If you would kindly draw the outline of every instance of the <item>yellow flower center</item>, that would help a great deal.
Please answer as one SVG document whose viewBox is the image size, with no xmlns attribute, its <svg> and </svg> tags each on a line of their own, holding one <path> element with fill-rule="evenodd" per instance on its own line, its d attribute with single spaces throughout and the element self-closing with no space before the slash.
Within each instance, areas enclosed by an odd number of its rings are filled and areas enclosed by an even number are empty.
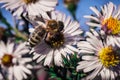
<svg viewBox="0 0 120 80">
<path fill-rule="evenodd" d="M 120 20 L 116 19 L 112 17 L 109 18 L 105 20 L 104 20 L 102 24 L 105 25 L 102 27 L 104 27 L 108 30 L 105 31 L 112 33 L 112 34 L 116 34 L 120 33 Z M 107 27 L 105 27 L 105 26 L 106 26 Z"/>
<path fill-rule="evenodd" d="M 111 46 L 107 47 L 106 47 L 99 51 L 99 58 L 102 64 L 106 67 L 107 67 L 107 68 L 116 66 L 120 61 L 119 59 L 119 55 L 118 57 L 115 52 Z"/>
<path fill-rule="evenodd" d="M 12 62 L 13 56 L 9 54 L 4 54 L 4 55 L 1 60 L 3 65 L 7 67 L 11 66 L 12 64 Z"/>
<path fill-rule="evenodd" d="M 27 4 L 35 3 L 39 0 L 22 0 Z"/>
</svg>

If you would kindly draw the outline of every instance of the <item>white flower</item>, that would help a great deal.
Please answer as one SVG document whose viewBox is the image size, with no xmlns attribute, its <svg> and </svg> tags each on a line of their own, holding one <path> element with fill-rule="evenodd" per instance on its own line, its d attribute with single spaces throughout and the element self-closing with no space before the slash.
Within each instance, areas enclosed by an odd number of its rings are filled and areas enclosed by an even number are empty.
<svg viewBox="0 0 120 80">
<path fill-rule="evenodd" d="M 2 73 L 1 73 L 3 77 L 9 80 L 22 80 L 27 78 L 27 74 L 30 74 L 28 75 L 32 74 L 30 70 L 32 67 L 30 64 L 25 64 L 31 61 L 33 59 L 26 57 L 21 57 L 24 55 L 29 52 L 29 50 L 25 45 L 25 43 L 20 43 L 22 44 L 16 45 L 16 44 L 9 41 L 8 41 L 6 45 L 3 41 L 0 41 L 0 62 Z"/>
<path fill-rule="evenodd" d="M 111 43 L 112 41 L 112 45 L 113 45 L 117 44 L 115 45 L 120 46 L 119 43 L 120 45 L 120 37 L 119 39 L 120 33 L 120 7 L 116 8 L 116 6 L 111 2 L 108 3 L 108 4 L 101 7 L 101 11 L 100 11 L 95 7 L 90 7 L 90 9 L 96 14 L 94 15 L 87 15 L 83 17 L 87 18 L 91 20 L 85 24 L 87 24 L 92 27 L 97 27 L 103 30 L 105 30 L 103 31 L 107 34 L 105 35 L 110 35 L 108 37 L 108 41 L 109 39 Z"/>
<path fill-rule="evenodd" d="M 82 79 L 85 80 L 92 80 L 96 77 L 100 76 L 101 77 L 100 80 L 115 80 L 115 78 L 119 76 L 120 72 L 120 48 L 119 48 L 116 46 L 112 46 L 109 41 L 106 40 L 104 36 L 104 35 L 99 34 L 95 31 L 93 30 L 90 32 L 85 33 L 87 34 L 87 36 L 86 41 L 81 41 L 78 43 L 78 47 L 80 50 L 80 54 L 82 54 L 82 61 L 79 62 L 77 67 L 77 71 L 82 70 L 84 70 L 82 71 L 89 74 L 84 78 Z"/>
<path fill-rule="evenodd" d="M 66 57 L 70 54 L 74 54 L 74 52 L 78 52 L 78 49 L 77 48 L 73 46 L 71 46 L 76 44 L 79 39 L 80 41 L 81 36 L 79 35 L 83 32 L 80 28 L 80 26 L 78 22 L 76 21 L 72 21 L 70 17 L 66 17 L 66 15 L 59 12 L 52 12 L 51 15 L 51 19 L 47 20 L 45 20 L 45 23 L 43 23 L 40 21 L 37 22 L 41 25 L 41 22 L 43 26 L 44 24 L 44 28 L 45 27 L 49 30 L 50 30 L 47 25 L 50 23 L 52 23 L 52 28 L 57 28 L 58 26 L 59 25 L 55 26 L 53 26 L 57 24 L 58 24 L 59 20 L 62 24 L 63 23 L 61 27 L 63 27 L 63 30 L 60 31 L 60 34 L 55 33 L 56 37 L 51 39 L 52 40 L 47 41 L 46 39 L 48 38 L 49 40 L 50 36 L 49 38 L 47 37 L 45 38 L 34 47 L 33 46 L 34 55 L 33 59 L 37 59 L 37 62 L 40 62 L 44 60 L 44 65 L 47 66 L 45 65 L 51 66 L 49 65 L 53 63 L 58 66 L 63 66 L 62 63 L 62 55 Z M 54 30 L 51 30 L 50 34 L 49 32 L 48 32 L 47 36 L 51 35 Z M 30 29 L 31 32 L 35 32 L 33 31 L 37 29 L 38 28 L 33 28 L 35 29 Z M 55 21 L 55 24 L 54 23 Z"/>
<path fill-rule="evenodd" d="M 26 12 L 30 15 L 39 15 L 40 14 L 44 17 L 48 17 L 46 12 L 49 11 L 55 10 L 54 9 L 57 3 L 57 0 L 0 0 L 0 3 L 4 3 L 5 4 L 1 7 L 4 7 L 8 10 L 12 11 L 14 16 L 17 16 L 15 15 L 19 16 L 23 13 L 27 13 Z"/>
</svg>

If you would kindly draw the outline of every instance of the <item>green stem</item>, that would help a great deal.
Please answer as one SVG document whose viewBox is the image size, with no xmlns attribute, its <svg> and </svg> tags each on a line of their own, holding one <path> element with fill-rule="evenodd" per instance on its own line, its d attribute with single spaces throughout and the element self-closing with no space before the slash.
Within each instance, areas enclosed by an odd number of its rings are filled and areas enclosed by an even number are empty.
<svg viewBox="0 0 120 80">
<path fill-rule="evenodd" d="M 13 28 L 13 30 L 14 30 L 16 34 L 15 33 L 16 36 L 21 38 L 26 41 L 27 41 L 28 37 L 27 39 L 26 35 L 22 34 L 22 32 L 20 32 L 17 28 Z"/>
<path fill-rule="evenodd" d="M 26 41 L 27 39 L 27 38 L 23 33 L 18 30 L 18 23 L 17 25 L 16 20 L 13 16 L 14 28 L 13 29 L 15 32 L 16 33 L 15 36 L 19 37 Z"/>
<path fill-rule="evenodd" d="M 77 5 L 72 3 L 71 2 L 68 6 L 68 10 L 69 10 L 74 19 L 75 20 L 76 20 L 76 16 L 75 12 L 76 14 Z"/>
</svg>

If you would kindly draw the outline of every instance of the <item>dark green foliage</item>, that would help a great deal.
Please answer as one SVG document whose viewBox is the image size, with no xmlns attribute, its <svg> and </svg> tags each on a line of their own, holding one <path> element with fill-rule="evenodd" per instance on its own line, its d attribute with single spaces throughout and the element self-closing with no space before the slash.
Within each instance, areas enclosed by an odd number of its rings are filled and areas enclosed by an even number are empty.
<svg viewBox="0 0 120 80">
<path fill-rule="evenodd" d="M 69 55 L 69 58 L 67 58 L 63 56 L 63 65 L 65 66 L 61 67 L 55 66 L 55 65 L 51 67 L 47 67 L 46 70 L 48 71 L 50 78 L 53 78 L 51 79 L 55 78 L 57 80 L 79 80 L 86 75 L 81 71 L 82 72 L 77 72 L 76 69 L 77 64 L 80 60 L 81 59 L 77 57 L 77 54 L 73 54 L 75 55 Z"/>
<path fill-rule="evenodd" d="M 77 7 L 77 5 L 72 3 L 70 4 L 69 4 L 67 8 L 70 12 L 75 20 L 76 20 L 76 15 L 75 15 Z"/>
</svg>

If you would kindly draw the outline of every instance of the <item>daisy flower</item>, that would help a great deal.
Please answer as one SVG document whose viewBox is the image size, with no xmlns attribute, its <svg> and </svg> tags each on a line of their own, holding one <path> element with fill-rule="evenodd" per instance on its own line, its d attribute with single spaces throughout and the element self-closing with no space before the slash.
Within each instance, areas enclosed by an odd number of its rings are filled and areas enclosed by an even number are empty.
<svg viewBox="0 0 120 80">
<path fill-rule="evenodd" d="M 22 56 L 29 52 L 29 50 L 25 45 L 25 43 L 20 43 L 22 44 L 16 45 L 16 44 L 9 41 L 5 44 L 3 41 L 0 41 L 0 64 L 1 72 L 0 72 L 3 77 L 4 78 L 8 80 L 22 80 L 27 78 L 27 74 L 30 74 L 28 75 L 32 74 L 30 70 L 32 67 L 30 64 L 25 64 L 27 63 L 31 61 L 32 61 L 32 59 L 27 57 L 24 57 Z"/>
<path fill-rule="evenodd" d="M 70 54 L 75 54 L 73 53 L 78 52 L 78 49 L 72 45 L 75 45 L 81 37 L 80 36 L 83 31 L 80 28 L 80 26 L 78 22 L 74 21 L 72 21 L 70 17 L 66 17 L 66 15 L 59 12 L 52 12 L 51 14 L 51 18 L 49 20 L 45 20 L 45 23 L 44 23 L 40 22 L 42 21 L 38 21 L 39 25 L 41 25 L 41 23 L 43 24 L 42 25 L 47 29 L 45 29 L 46 31 L 46 36 L 43 37 L 42 35 L 44 34 L 41 35 L 42 36 L 40 39 L 39 37 L 36 39 L 32 37 L 37 35 L 41 36 L 39 35 L 41 34 L 36 34 L 34 33 L 38 33 L 40 32 L 39 27 L 35 27 L 34 29 L 30 29 L 31 35 L 33 32 L 33 36 L 30 36 L 29 42 L 33 45 L 34 43 L 35 45 L 32 49 L 33 53 L 34 51 L 34 55 L 33 59 L 37 59 L 37 61 L 38 63 L 42 61 L 43 61 L 45 67 L 46 65 L 49 66 L 50 64 L 54 64 L 58 66 L 63 66 L 62 63 L 62 56 L 68 57 L 66 56 Z M 40 41 L 36 43 L 35 43 L 36 41 Z M 41 38 L 41 42 L 40 40 Z"/>
<path fill-rule="evenodd" d="M 15 15 L 19 16 L 23 13 L 27 13 L 26 12 L 30 15 L 39 15 L 40 14 L 44 17 L 48 17 L 46 13 L 48 11 L 54 10 L 54 9 L 57 4 L 57 0 L 0 0 L 0 3 L 4 3 L 5 4 L 1 7 L 4 7 L 8 10 L 12 11 L 14 16 L 17 16 Z"/>
<path fill-rule="evenodd" d="M 100 78 L 100 80 L 114 80 L 119 76 L 120 72 L 120 48 L 116 46 L 112 46 L 110 42 L 105 39 L 104 35 L 99 32 L 100 33 L 99 35 L 96 31 L 92 30 L 93 31 L 85 33 L 87 34 L 87 36 L 86 41 L 81 41 L 78 43 L 78 47 L 80 50 L 80 54 L 84 54 L 81 56 L 82 60 L 82 61 L 79 62 L 77 67 L 77 71 L 82 70 L 83 70 L 84 73 L 88 73 L 88 75 L 82 79 L 85 80 L 92 80 L 99 76 Z"/>
<path fill-rule="evenodd" d="M 113 45 L 117 44 L 117 46 L 120 46 L 119 43 L 120 45 L 120 36 L 119 38 L 120 34 L 120 7 L 117 8 L 112 2 L 109 2 L 109 3 L 101 7 L 101 11 L 100 11 L 95 7 L 90 7 L 90 9 L 96 14 L 92 15 L 87 15 L 83 17 L 90 19 L 90 21 L 86 23 L 88 25 L 92 27 L 97 27 L 103 30 L 104 30 L 104 31 L 108 36 L 109 34 L 108 39 L 109 40 L 112 42 L 112 46 Z"/>
</svg>

